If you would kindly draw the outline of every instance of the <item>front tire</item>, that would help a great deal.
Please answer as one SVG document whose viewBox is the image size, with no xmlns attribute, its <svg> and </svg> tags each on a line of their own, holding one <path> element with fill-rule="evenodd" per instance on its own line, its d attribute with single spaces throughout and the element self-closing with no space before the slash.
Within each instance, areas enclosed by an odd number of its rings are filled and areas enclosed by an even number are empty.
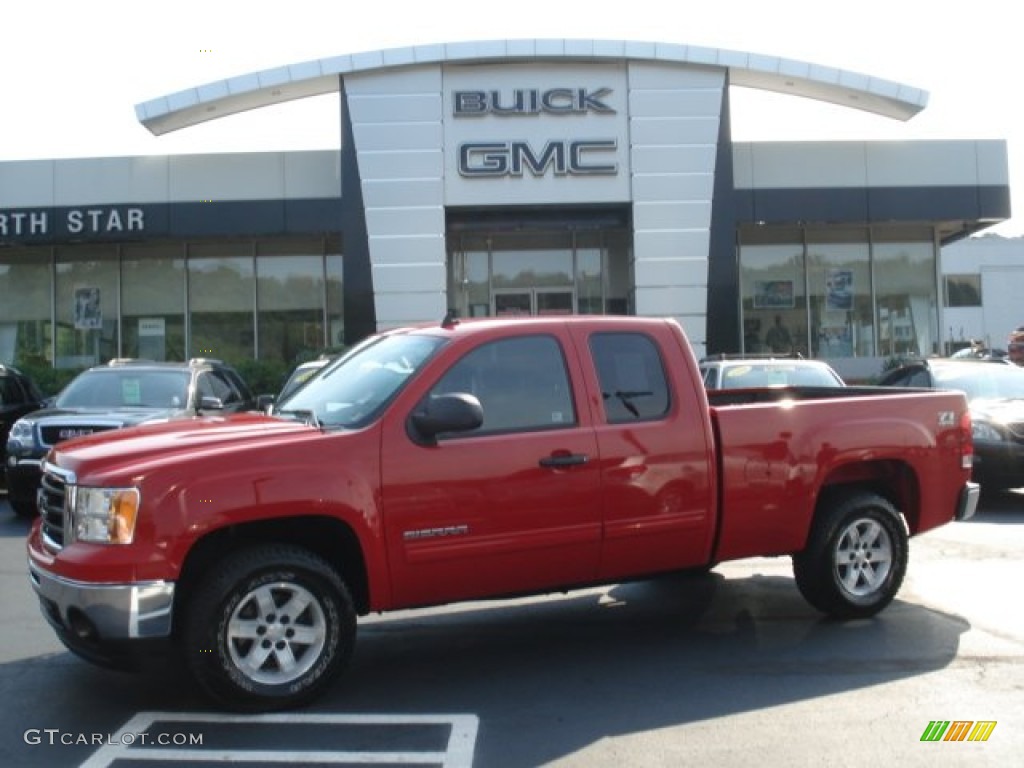
<svg viewBox="0 0 1024 768">
<path fill-rule="evenodd" d="M 356 617 L 351 595 L 336 571 L 325 561 L 303 548 L 284 545 L 265 545 L 235 552 L 203 577 L 186 610 L 183 637 L 184 650 L 189 668 L 200 685 L 215 699 L 233 710 L 251 712 L 279 710 L 300 706 L 319 696 L 346 668 L 355 643 Z"/>
<path fill-rule="evenodd" d="M 875 615 L 893 600 L 902 583 L 907 569 L 909 548 L 907 531 L 898 512 L 888 500 L 874 493 L 861 492 L 839 497 L 833 505 L 819 511 L 805 550 L 793 556 L 793 566 L 796 583 L 801 593 L 812 606 L 833 617 L 843 619 L 865 618 Z"/>
</svg>

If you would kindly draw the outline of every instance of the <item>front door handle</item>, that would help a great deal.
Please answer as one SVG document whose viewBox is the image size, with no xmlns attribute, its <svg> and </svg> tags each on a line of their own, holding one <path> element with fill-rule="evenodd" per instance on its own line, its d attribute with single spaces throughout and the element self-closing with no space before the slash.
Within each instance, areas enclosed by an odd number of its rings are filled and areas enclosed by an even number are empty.
<svg viewBox="0 0 1024 768">
<path fill-rule="evenodd" d="M 541 467 L 565 467 L 585 464 L 590 460 L 587 454 L 557 454 L 538 460 Z"/>
</svg>

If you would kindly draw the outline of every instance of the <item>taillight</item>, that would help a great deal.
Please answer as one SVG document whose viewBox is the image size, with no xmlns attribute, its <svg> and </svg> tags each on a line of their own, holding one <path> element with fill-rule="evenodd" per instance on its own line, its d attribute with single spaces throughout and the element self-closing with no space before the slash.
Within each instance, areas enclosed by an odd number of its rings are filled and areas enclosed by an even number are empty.
<svg viewBox="0 0 1024 768">
<path fill-rule="evenodd" d="M 961 460 L 962 468 L 970 470 L 973 464 L 973 456 L 974 452 L 971 417 L 969 411 L 964 410 L 960 419 L 960 432 Z"/>
</svg>

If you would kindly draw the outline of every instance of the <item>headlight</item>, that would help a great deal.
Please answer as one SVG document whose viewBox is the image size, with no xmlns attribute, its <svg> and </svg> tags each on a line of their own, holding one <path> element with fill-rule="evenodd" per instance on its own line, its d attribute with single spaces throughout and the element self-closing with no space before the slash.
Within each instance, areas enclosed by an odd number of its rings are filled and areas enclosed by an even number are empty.
<svg viewBox="0 0 1024 768">
<path fill-rule="evenodd" d="M 990 442 L 1002 442 L 1004 438 L 1001 432 L 991 425 L 986 423 L 976 421 L 972 423 L 972 435 L 974 440 L 980 440 Z"/>
<path fill-rule="evenodd" d="M 128 544 L 132 543 L 140 500 L 139 490 L 132 488 L 102 488 L 76 487 L 74 493 L 73 507 L 74 535 L 77 540 L 97 543 Z"/>
<path fill-rule="evenodd" d="M 33 430 L 35 422 L 32 420 L 23 418 L 16 421 L 12 427 L 9 434 L 9 439 L 13 440 L 17 440 L 23 443 L 30 444 L 34 443 Z"/>
</svg>

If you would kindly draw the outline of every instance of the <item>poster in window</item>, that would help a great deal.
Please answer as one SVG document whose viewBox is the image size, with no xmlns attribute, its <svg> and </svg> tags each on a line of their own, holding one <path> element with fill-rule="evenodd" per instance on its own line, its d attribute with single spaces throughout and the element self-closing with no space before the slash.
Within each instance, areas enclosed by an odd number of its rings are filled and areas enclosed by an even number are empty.
<svg viewBox="0 0 1024 768">
<path fill-rule="evenodd" d="M 818 355 L 822 357 L 850 357 L 853 353 L 853 343 L 852 330 L 847 324 L 822 325 L 819 330 L 819 344 Z"/>
<path fill-rule="evenodd" d="M 792 280 L 773 280 L 769 281 L 754 281 L 754 289 L 753 304 L 756 309 L 790 309 L 794 307 L 794 284 Z"/>
<path fill-rule="evenodd" d="M 842 269 L 829 269 L 826 274 L 826 310 L 851 310 L 853 306 L 853 277 L 852 270 Z"/>
<path fill-rule="evenodd" d="M 102 328 L 102 316 L 100 298 L 100 289 L 96 287 L 81 287 L 74 290 L 74 326 L 76 330 L 94 330 Z"/>
</svg>

